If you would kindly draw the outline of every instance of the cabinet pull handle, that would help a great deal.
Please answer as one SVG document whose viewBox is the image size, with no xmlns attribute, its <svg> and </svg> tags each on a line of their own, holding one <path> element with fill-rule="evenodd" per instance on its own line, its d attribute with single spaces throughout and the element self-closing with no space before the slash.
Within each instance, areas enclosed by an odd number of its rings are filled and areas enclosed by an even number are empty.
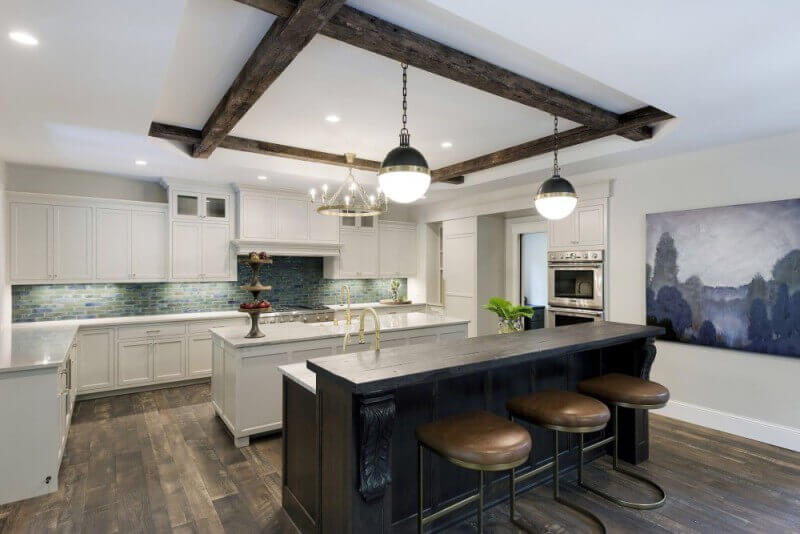
<svg viewBox="0 0 800 534">
<path fill-rule="evenodd" d="M 154 334 L 160 333 L 160 330 L 147 330 L 146 332 L 147 334 L 156 333 Z"/>
</svg>

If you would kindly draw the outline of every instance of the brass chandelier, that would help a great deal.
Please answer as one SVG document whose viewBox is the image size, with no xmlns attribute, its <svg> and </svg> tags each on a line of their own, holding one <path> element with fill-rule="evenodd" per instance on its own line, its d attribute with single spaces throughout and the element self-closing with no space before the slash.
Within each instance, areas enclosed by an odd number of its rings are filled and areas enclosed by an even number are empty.
<svg viewBox="0 0 800 534">
<path fill-rule="evenodd" d="M 332 195 L 328 195 L 328 184 L 323 185 L 317 210 L 319 214 L 343 217 L 360 217 L 380 215 L 388 212 L 388 203 L 385 195 L 379 186 L 374 194 L 368 194 L 363 186 L 358 182 L 353 174 L 354 153 L 345 153 L 346 160 L 349 165 L 346 179 Z M 317 202 L 317 190 L 312 188 L 309 193 L 312 204 Z"/>
</svg>

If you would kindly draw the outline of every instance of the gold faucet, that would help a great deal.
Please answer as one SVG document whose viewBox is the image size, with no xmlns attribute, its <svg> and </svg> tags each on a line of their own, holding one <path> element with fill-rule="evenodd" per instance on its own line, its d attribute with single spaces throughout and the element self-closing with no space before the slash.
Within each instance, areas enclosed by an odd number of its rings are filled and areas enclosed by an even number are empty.
<svg viewBox="0 0 800 534">
<path fill-rule="evenodd" d="M 359 335 L 358 344 L 366 344 L 365 333 L 365 327 L 364 320 L 368 312 L 372 314 L 374 321 L 375 330 L 374 332 L 375 344 L 374 351 L 380 351 L 380 323 L 379 316 L 373 308 L 367 308 L 362 311 L 359 320 Z M 342 347 L 343 352 L 346 352 L 351 335 L 349 329 L 345 334 Z"/>
<path fill-rule="evenodd" d="M 344 304 L 346 302 L 345 319 L 346 325 L 352 325 L 351 302 L 351 296 L 350 289 L 348 285 L 343 285 L 340 289 L 339 303 Z M 346 300 L 343 297 L 343 293 L 346 293 Z"/>
</svg>

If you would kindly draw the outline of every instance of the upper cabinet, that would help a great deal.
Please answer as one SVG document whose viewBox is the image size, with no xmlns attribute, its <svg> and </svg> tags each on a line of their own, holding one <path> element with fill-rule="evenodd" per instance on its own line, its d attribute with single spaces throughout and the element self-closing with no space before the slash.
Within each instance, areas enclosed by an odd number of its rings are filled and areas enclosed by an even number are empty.
<svg viewBox="0 0 800 534">
<path fill-rule="evenodd" d="M 415 276 L 417 271 L 416 259 L 417 255 L 416 225 L 412 223 L 392 222 L 380 221 L 379 226 L 379 269 L 381 277 L 406 277 Z"/>
<path fill-rule="evenodd" d="M 319 215 L 316 210 L 317 206 L 309 201 L 307 196 L 303 194 L 240 186 L 237 197 L 239 211 L 237 229 L 238 238 L 236 242 L 241 254 L 251 250 L 264 250 L 273 255 L 293 255 L 316 256 L 339 255 L 339 218 Z"/>
<path fill-rule="evenodd" d="M 235 219 L 232 201 L 232 190 L 209 188 L 201 190 L 195 186 L 186 187 L 184 183 L 164 182 L 168 189 L 170 221 L 168 247 L 170 262 L 169 279 L 175 281 L 228 281 L 236 279 L 235 257 L 231 242 L 233 238 L 233 223 Z"/>
<path fill-rule="evenodd" d="M 165 281 L 168 277 L 168 263 L 167 259 L 168 245 L 168 218 L 166 209 L 97 208 L 95 212 L 96 244 L 95 270 L 97 279 L 105 281 Z"/>
<path fill-rule="evenodd" d="M 596 200 L 579 201 L 573 213 L 563 219 L 548 221 L 549 250 L 561 250 L 606 247 L 606 212 L 607 204 L 606 199 Z"/>
<path fill-rule="evenodd" d="M 91 281 L 94 277 L 93 264 L 93 224 L 91 207 L 78 205 L 49 203 L 42 198 L 35 198 L 30 201 L 11 201 L 9 207 L 10 216 L 9 241 L 9 264 L 10 280 L 12 284 L 33 283 L 62 283 Z"/>
</svg>

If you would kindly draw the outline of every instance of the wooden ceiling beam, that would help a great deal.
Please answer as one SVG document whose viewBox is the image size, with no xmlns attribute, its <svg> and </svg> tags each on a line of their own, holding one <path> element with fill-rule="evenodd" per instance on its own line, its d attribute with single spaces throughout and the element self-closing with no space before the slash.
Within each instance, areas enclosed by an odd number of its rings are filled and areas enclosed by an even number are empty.
<svg viewBox="0 0 800 534">
<path fill-rule="evenodd" d="M 275 20 L 216 107 L 203 127 L 201 140 L 193 148 L 193 157 L 207 158 L 229 133 L 237 123 L 324 25 L 328 19 L 340 9 L 345 0 L 300 0 L 287 16 Z"/>
<path fill-rule="evenodd" d="M 352 165 L 348 164 L 344 155 L 330 153 L 234 136 L 226 135 L 217 146 L 221 148 L 311 162 L 354 168 L 367 171 L 378 172 L 381 162 L 360 158 L 356 158 Z M 203 133 L 199 130 L 154 122 L 150 125 L 149 136 L 195 145 L 200 141 Z"/>
<path fill-rule="evenodd" d="M 602 130 L 616 126 L 619 120 L 619 115 L 493 64 L 348 6 L 343 6 L 318 32 L 323 35 L 435 74 L 519 103 L 565 118 L 583 125 Z M 240 2 L 281 17 L 287 17 L 292 11 L 294 0 L 236 0 Z M 636 141 L 648 138 L 653 134 L 646 129 L 621 130 L 620 135 Z"/>
<path fill-rule="evenodd" d="M 555 137 L 552 135 L 507 148 L 432 171 L 432 182 L 445 182 L 452 178 L 457 177 L 551 152 L 555 146 Z M 637 136 L 647 132 L 652 136 L 652 130 L 649 125 L 673 118 L 671 115 L 653 107 L 649 106 L 620 115 L 619 123 L 612 128 L 597 131 L 584 125 L 558 134 L 559 149 L 577 145 L 612 135 L 617 135 L 627 132 L 637 132 Z"/>
</svg>

